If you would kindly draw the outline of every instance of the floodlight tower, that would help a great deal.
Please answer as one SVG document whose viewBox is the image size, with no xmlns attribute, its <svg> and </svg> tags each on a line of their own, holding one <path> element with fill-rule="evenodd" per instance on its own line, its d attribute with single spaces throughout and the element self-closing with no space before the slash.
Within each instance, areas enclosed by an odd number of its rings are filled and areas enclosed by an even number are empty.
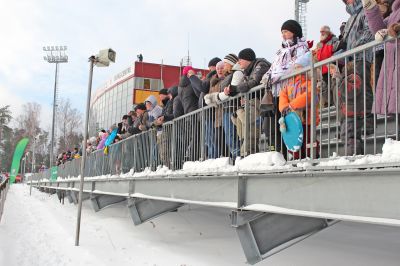
<svg viewBox="0 0 400 266">
<path fill-rule="evenodd" d="M 66 54 L 67 46 L 45 46 L 47 47 L 43 47 L 43 51 L 45 51 L 47 55 L 43 57 L 46 62 L 51 63 L 56 63 L 55 74 L 54 92 L 53 105 L 52 127 L 51 138 L 51 143 L 49 163 L 49 169 L 51 169 L 53 164 L 54 141 L 55 123 L 55 118 L 57 105 L 58 95 L 58 89 L 57 85 L 58 81 L 58 64 L 61 63 L 67 63 L 68 61 L 68 57 Z"/>
<path fill-rule="evenodd" d="M 299 22 L 302 27 L 303 31 L 303 34 L 306 39 L 307 35 L 307 3 L 311 0 L 295 0 L 295 20 Z"/>
</svg>

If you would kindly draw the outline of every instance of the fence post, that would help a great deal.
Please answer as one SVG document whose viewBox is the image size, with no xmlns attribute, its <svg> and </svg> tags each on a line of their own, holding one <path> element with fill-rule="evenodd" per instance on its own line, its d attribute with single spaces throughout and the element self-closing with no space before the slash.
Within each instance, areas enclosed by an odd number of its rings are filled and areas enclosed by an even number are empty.
<svg viewBox="0 0 400 266">
<path fill-rule="evenodd" d="M 315 61 L 311 60 L 311 85 L 312 89 L 311 96 L 311 115 L 310 136 L 310 158 L 312 159 L 316 159 L 316 157 L 317 145 L 313 145 L 316 141 L 316 114 L 317 110 L 316 109 L 317 92 L 316 90 L 317 88 L 316 71 L 314 67 L 314 62 Z"/>
<path fill-rule="evenodd" d="M 205 113 L 204 108 L 203 106 L 201 113 L 200 120 L 201 118 L 201 124 L 200 139 L 201 155 L 201 160 L 204 161 L 205 161 L 205 126 L 206 121 L 205 120 Z"/>
<path fill-rule="evenodd" d="M 248 156 L 250 153 L 250 129 L 251 125 L 250 116 L 250 105 L 249 98 L 250 93 L 246 93 L 244 96 L 245 100 L 245 109 L 244 107 L 245 115 L 245 128 L 243 129 L 242 127 L 242 131 L 244 130 L 244 143 L 240 143 L 242 144 L 240 145 L 244 147 L 244 152 L 243 156 Z M 241 121 L 238 121 L 238 123 L 241 123 Z"/>
</svg>

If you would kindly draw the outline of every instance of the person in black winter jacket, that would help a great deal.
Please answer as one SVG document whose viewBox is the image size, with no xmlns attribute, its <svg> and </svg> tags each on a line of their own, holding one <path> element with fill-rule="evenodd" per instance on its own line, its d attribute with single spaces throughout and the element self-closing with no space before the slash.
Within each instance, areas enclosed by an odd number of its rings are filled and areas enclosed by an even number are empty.
<svg viewBox="0 0 400 266">
<path fill-rule="evenodd" d="M 194 147 L 199 140 L 195 138 L 199 136 L 199 121 L 196 119 L 191 119 L 189 118 L 184 120 L 185 126 L 180 129 L 183 139 L 185 148 L 186 146 L 185 161 L 195 161 L 199 159 L 199 155 L 198 153 L 200 149 Z M 189 78 L 188 77 L 188 72 L 194 69 L 190 66 L 188 66 L 183 69 L 183 75 L 181 78 L 178 89 L 178 95 L 182 103 L 184 114 L 187 114 L 194 111 L 198 109 L 198 101 L 199 99 L 196 95 L 194 91 Z"/>
<path fill-rule="evenodd" d="M 195 93 L 188 76 L 188 72 L 194 69 L 190 66 L 188 66 L 183 69 L 183 75 L 180 80 L 178 90 L 178 94 L 182 102 L 183 107 L 184 111 L 184 114 L 187 114 L 198 109 L 198 101 L 199 97 Z"/>
<path fill-rule="evenodd" d="M 212 59 L 211 59 L 208 65 L 208 67 L 210 71 L 206 76 L 205 80 L 201 80 L 198 76 L 196 76 L 194 71 L 192 70 L 188 71 L 188 76 L 190 80 L 192 87 L 197 95 L 199 96 L 198 107 L 201 108 L 205 105 L 204 101 L 204 97 L 208 92 L 209 94 L 210 87 L 210 83 L 211 79 L 216 77 L 217 72 L 216 71 L 216 66 L 219 62 L 223 61 L 217 57 L 216 57 Z"/>
<path fill-rule="evenodd" d="M 239 108 L 236 112 L 236 116 L 232 117 L 232 121 L 236 125 L 237 133 L 241 141 L 241 150 L 240 152 L 241 156 L 245 156 L 254 153 L 258 151 L 258 143 L 261 132 L 260 131 L 259 119 L 260 113 L 260 93 L 251 93 L 249 96 L 249 120 L 246 124 L 245 118 L 246 116 L 244 108 Z M 271 65 L 268 61 L 262 58 L 256 58 L 255 52 L 249 48 L 241 50 L 238 56 L 239 60 L 238 62 L 243 72 L 243 77 L 237 86 L 230 86 L 226 91 L 231 97 L 239 93 L 247 93 L 253 88 L 259 85 L 263 76 L 269 69 Z M 246 141 L 244 134 L 246 127 L 250 127 L 250 136 L 248 136 Z M 242 97 L 241 104 L 243 107 L 246 101 Z"/>
</svg>

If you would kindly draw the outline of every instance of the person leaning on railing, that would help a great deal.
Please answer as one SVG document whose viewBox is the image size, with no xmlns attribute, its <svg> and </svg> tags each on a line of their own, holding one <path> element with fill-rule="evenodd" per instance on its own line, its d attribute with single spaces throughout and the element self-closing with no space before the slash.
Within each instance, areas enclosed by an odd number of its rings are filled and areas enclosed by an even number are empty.
<svg viewBox="0 0 400 266">
<path fill-rule="evenodd" d="M 223 150 L 223 146 L 222 138 L 223 134 L 222 127 L 223 109 L 221 105 L 216 105 L 217 101 L 214 101 L 215 97 L 219 98 L 218 97 L 219 93 L 221 93 L 221 84 L 225 78 L 224 67 L 224 61 L 219 61 L 216 66 L 216 76 L 212 77 L 210 81 L 210 88 L 208 93 L 204 97 L 205 103 L 209 106 L 215 106 L 215 108 L 209 109 L 207 111 L 205 123 L 205 137 L 207 148 L 207 155 L 208 159 L 212 159 L 217 158 L 221 155 L 221 151 Z"/>
<path fill-rule="evenodd" d="M 182 103 L 183 109 L 185 115 L 197 110 L 199 107 L 198 105 L 199 99 L 192 86 L 189 77 L 190 71 L 194 69 L 190 66 L 185 66 L 179 83 L 178 90 L 178 94 Z M 183 138 L 183 142 L 187 144 L 186 148 L 185 146 L 186 151 L 184 156 L 186 161 L 189 160 L 193 160 L 194 158 L 198 158 L 198 154 L 195 152 L 199 150 L 195 148 L 195 138 L 199 135 L 200 129 L 198 120 L 189 119 L 185 119 L 185 125 L 181 133 Z"/>
<path fill-rule="evenodd" d="M 281 27 L 282 43 L 280 49 L 277 51 L 276 56 L 268 72 L 263 76 L 262 83 L 266 85 L 268 91 L 270 90 L 273 98 L 270 103 L 264 104 L 265 95 L 261 104 L 263 106 L 267 106 L 272 104 L 272 111 L 270 106 L 267 111 L 262 108 L 261 112 L 261 116 L 264 117 L 263 122 L 263 129 L 265 134 L 268 138 L 269 146 L 269 150 L 282 151 L 285 156 L 286 154 L 286 146 L 281 147 L 281 136 L 278 123 L 280 116 L 278 109 L 279 95 L 281 87 L 285 84 L 278 80 L 284 75 L 289 73 L 293 68 L 295 61 L 309 51 L 309 47 L 306 41 L 303 37 L 303 33 L 301 25 L 297 21 L 291 20 L 287 20 Z"/>
<path fill-rule="evenodd" d="M 236 125 L 237 133 L 241 141 L 241 148 L 240 152 L 241 156 L 244 156 L 258 152 L 258 143 L 260 136 L 260 127 L 257 123 L 260 113 L 260 103 L 259 94 L 255 93 L 251 93 L 249 96 L 249 120 L 246 125 L 246 116 L 244 107 L 245 103 L 245 99 L 244 96 L 241 100 L 242 109 L 241 107 L 236 111 L 236 115 L 232 119 L 233 123 Z M 239 60 L 238 62 L 242 70 L 244 75 L 242 80 L 236 88 L 230 87 L 229 92 L 228 92 L 230 96 L 234 96 L 239 93 L 248 93 L 253 88 L 259 85 L 262 78 L 269 69 L 271 65 L 265 58 L 257 58 L 255 52 L 250 48 L 246 48 L 239 52 L 238 56 Z M 249 128 L 250 135 L 247 140 L 245 138 L 245 132 L 246 128 Z M 246 150 L 247 143 L 245 142 L 250 140 L 249 150 Z"/>
<path fill-rule="evenodd" d="M 400 58 L 395 52 L 400 50 L 400 42 L 397 42 L 397 48 L 395 41 L 386 42 L 386 56 L 384 59 L 384 64 L 386 64 L 386 74 L 383 66 L 381 69 L 376 90 L 376 95 L 374 105 L 372 108 L 372 112 L 379 114 L 386 114 L 384 113 L 392 114 L 398 112 L 400 109 L 400 93 L 399 85 L 400 73 L 398 69 L 395 69 L 396 61 L 398 67 L 400 64 Z M 387 36 L 389 36 L 397 38 L 400 31 L 400 0 L 395 0 L 392 6 L 392 12 L 388 18 L 384 19 L 382 18 L 379 7 L 375 0 L 363 0 L 363 5 L 370 29 L 377 39 L 381 40 Z"/>
<path fill-rule="evenodd" d="M 317 45 L 316 52 L 315 50 L 316 56 L 318 61 L 322 61 L 331 57 L 337 51 L 339 44 L 339 40 L 331 31 L 330 26 L 322 26 L 320 30 L 320 41 Z M 331 96 L 334 96 L 332 92 L 328 86 L 328 67 L 323 65 L 322 70 L 322 92 L 321 107 L 327 107 L 328 101 L 328 94 L 331 94 Z"/>
<path fill-rule="evenodd" d="M 361 138 L 363 129 L 364 117 L 366 120 L 366 134 L 370 134 L 373 130 L 373 118 L 371 114 L 373 95 L 371 84 L 371 68 L 373 60 L 373 51 L 370 49 L 357 53 L 353 56 L 346 58 L 346 65 L 342 73 L 346 75 L 339 88 L 339 106 L 342 118 L 340 129 L 340 136 L 342 141 L 346 143 L 347 155 L 359 154 L 363 154 L 363 147 Z M 343 0 L 346 6 L 346 11 L 351 15 L 345 26 L 343 37 L 338 48 L 348 51 L 367 43 L 373 41 L 373 36 L 368 26 L 361 0 Z"/>
<path fill-rule="evenodd" d="M 279 97 L 279 110 L 283 117 L 290 112 L 296 112 L 302 120 L 304 137 L 303 138 L 303 144 L 300 151 L 292 153 L 293 159 L 302 159 L 310 156 L 310 148 L 315 145 L 310 145 L 311 135 L 312 117 L 311 106 L 312 93 L 311 78 L 310 72 L 297 75 L 293 78 L 290 78 L 287 84 L 281 89 Z M 311 65 L 312 57 L 310 51 L 295 61 L 294 70 L 298 71 Z M 320 121 L 319 112 L 318 96 L 316 102 L 316 126 L 318 126 Z M 319 152 L 319 142 L 317 139 L 316 144 L 316 151 Z M 315 95 L 319 95 L 318 90 Z M 319 157 L 318 153 L 316 157 Z"/>
<path fill-rule="evenodd" d="M 229 93 L 230 87 L 235 88 L 241 81 L 243 77 L 243 73 L 238 62 L 238 58 L 235 54 L 231 53 L 224 57 L 223 62 L 224 65 L 223 74 L 225 78 L 220 82 L 219 87 L 220 92 L 216 92 L 206 95 L 204 99 L 207 105 L 212 104 L 222 104 L 223 109 L 222 118 L 222 127 L 224 134 L 224 142 L 228 150 L 227 154 L 223 154 L 223 156 L 229 156 L 231 164 L 233 164 L 235 160 L 240 154 L 239 141 L 236 132 L 235 126 L 232 121 L 231 118 L 238 108 L 237 100 L 227 100 L 230 98 Z M 241 75 L 237 79 L 237 81 L 233 81 L 236 73 Z"/>
</svg>

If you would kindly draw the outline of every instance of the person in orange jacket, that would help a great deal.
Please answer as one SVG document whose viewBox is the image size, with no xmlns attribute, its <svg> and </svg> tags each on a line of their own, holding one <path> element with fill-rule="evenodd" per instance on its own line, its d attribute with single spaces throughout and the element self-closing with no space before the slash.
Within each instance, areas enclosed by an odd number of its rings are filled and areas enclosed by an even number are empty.
<svg viewBox="0 0 400 266">
<path fill-rule="evenodd" d="M 311 78 L 306 76 L 308 74 L 299 74 L 294 77 L 289 79 L 287 85 L 280 91 L 279 100 L 279 110 L 283 116 L 290 112 L 296 112 L 302 120 L 304 136 L 303 140 L 303 144 L 299 152 L 290 152 L 293 156 L 294 159 L 302 159 L 310 156 L 310 145 L 311 119 L 312 115 L 311 108 L 311 101 L 312 95 Z M 296 60 L 295 69 L 297 71 L 311 64 L 312 56 L 310 52 Z M 319 99 L 317 97 L 316 101 L 316 125 L 319 125 L 320 120 L 319 113 Z M 319 150 L 319 144 L 318 140 L 316 144 L 317 148 L 317 155 Z M 316 95 L 318 97 L 319 93 L 317 90 Z"/>
</svg>

